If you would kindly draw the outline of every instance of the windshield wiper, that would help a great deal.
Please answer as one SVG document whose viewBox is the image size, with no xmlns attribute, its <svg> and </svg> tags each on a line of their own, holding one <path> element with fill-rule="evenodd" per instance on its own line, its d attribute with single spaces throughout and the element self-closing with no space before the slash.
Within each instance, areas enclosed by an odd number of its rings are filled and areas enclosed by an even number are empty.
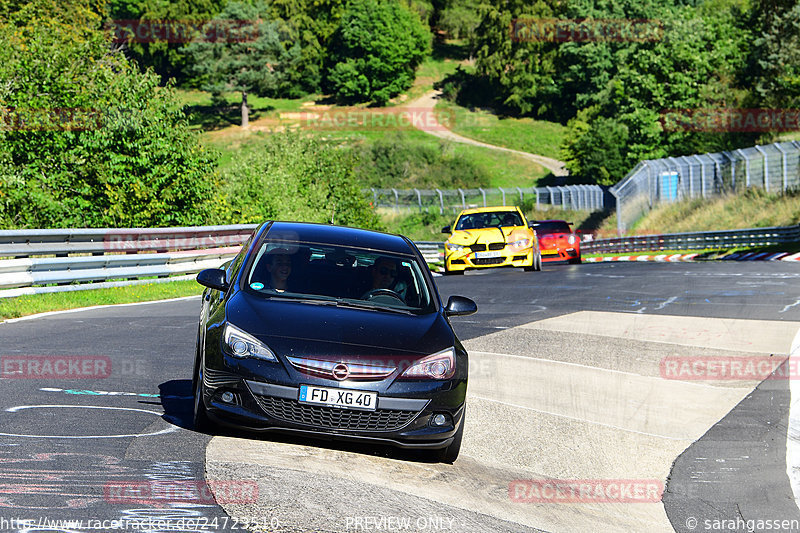
<svg viewBox="0 0 800 533">
<path fill-rule="evenodd" d="M 336 301 L 327 297 L 315 297 L 307 295 L 300 295 L 279 293 L 264 293 L 269 298 L 275 298 L 289 300 L 296 302 L 313 304 L 324 305 L 329 305 L 333 306 L 338 305 Z"/>
<path fill-rule="evenodd" d="M 410 315 L 416 314 L 409 310 L 399 308 L 382 306 L 362 301 L 357 301 L 341 299 L 336 299 L 335 302 L 337 306 L 355 308 L 389 312 Z"/>
</svg>

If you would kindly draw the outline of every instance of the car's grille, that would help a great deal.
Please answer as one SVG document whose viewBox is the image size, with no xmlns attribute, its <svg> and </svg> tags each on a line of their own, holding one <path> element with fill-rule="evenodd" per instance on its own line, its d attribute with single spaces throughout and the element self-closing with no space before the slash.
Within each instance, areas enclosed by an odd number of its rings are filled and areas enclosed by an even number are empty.
<svg viewBox="0 0 800 533">
<path fill-rule="evenodd" d="M 484 244 L 474 244 L 469 246 L 470 250 L 474 252 L 485 251 L 486 249 L 486 245 Z"/>
<path fill-rule="evenodd" d="M 488 245 L 488 249 L 491 250 L 502 250 L 505 246 L 506 245 L 503 241 L 498 243 L 491 243 Z"/>
<path fill-rule="evenodd" d="M 418 413 L 417 411 L 379 409 L 375 411 L 366 411 L 335 408 L 302 404 L 295 400 L 266 396 L 255 395 L 259 404 L 266 414 L 272 417 L 291 422 L 320 428 L 331 429 L 371 431 L 391 431 L 399 429 L 408 424 Z"/>
<path fill-rule="evenodd" d="M 478 258 L 472 259 L 473 264 L 478 265 L 494 265 L 503 263 L 505 260 L 505 258 L 501 257 L 499 258 Z"/>
</svg>

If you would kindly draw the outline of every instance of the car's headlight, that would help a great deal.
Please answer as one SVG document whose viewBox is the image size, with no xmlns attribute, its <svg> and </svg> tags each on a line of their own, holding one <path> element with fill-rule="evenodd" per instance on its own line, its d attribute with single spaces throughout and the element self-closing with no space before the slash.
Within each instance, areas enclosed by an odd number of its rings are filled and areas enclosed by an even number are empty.
<svg viewBox="0 0 800 533">
<path fill-rule="evenodd" d="M 576 242 L 576 238 L 574 234 L 573 236 L 572 234 L 568 237 L 568 241 L 571 245 L 575 243 Z"/>
<path fill-rule="evenodd" d="M 442 380 L 452 378 L 455 372 L 455 352 L 453 347 L 426 357 L 404 371 L 401 377 L 408 378 L 417 378 Z"/>
<path fill-rule="evenodd" d="M 449 243 L 446 243 L 447 248 L 452 251 L 460 251 L 466 247 L 461 245 L 451 243 L 447 242 Z"/>
<path fill-rule="evenodd" d="M 232 356 L 239 358 L 245 358 L 250 357 L 277 362 L 275 354 L 264 344 L 254 337 L 237 328 L 229 323 L 226 323 L 223 335 L 225 345 Z"/>
<path fill-rule="evenodd" d="M 511 248 L 512 247 L 519 248 L 525 248 L 530 247 L 531 243 L 531 239 L 521 239 L 510 243 Z"/>
</svg>

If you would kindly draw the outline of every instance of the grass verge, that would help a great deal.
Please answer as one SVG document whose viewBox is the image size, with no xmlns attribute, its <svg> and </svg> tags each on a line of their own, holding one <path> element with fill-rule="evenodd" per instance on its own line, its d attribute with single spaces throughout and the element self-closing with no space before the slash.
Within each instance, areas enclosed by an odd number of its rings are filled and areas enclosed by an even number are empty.
<svg viewBox="0 0 800 533">
<path fill-rule="evenodd" d="M 13 298 L 0 299 L 0 320 L 8 319 L 45 312 L 112 304 L 132 303 L 198 295 L 202 293 L 203 288 L 193 279 L 173 282 L 133 285 L 118 287 L 21 296 Z"/>
</svg>

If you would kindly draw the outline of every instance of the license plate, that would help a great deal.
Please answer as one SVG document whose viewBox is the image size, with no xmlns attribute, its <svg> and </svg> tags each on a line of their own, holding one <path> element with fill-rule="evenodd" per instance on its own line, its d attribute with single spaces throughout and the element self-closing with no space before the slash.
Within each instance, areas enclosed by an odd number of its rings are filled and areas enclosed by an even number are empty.
<svg viewBox="0 0 800 533">
<path fill-rule="evenodd" d="M 496 258 L 501 257 L 501 252 L 499 251 L 486 251 L 482 252 L 475 252 L 475 257 L 478 258 Z"/>
<path fill-rule="evenodd" d="M 377 405 L 377 393 L 373 392 L 321 387 L 305 385 L 301 385 L 298 401 L 302 403 L 342 408 L 368 410 L 372 411 L 376 409 Z"/>
<path fill-rule="evenodd" d="M 557 255 L 559 251 L 555 250 L 542 250 L 541 253 L 543 255 Z"/>
</svg>

